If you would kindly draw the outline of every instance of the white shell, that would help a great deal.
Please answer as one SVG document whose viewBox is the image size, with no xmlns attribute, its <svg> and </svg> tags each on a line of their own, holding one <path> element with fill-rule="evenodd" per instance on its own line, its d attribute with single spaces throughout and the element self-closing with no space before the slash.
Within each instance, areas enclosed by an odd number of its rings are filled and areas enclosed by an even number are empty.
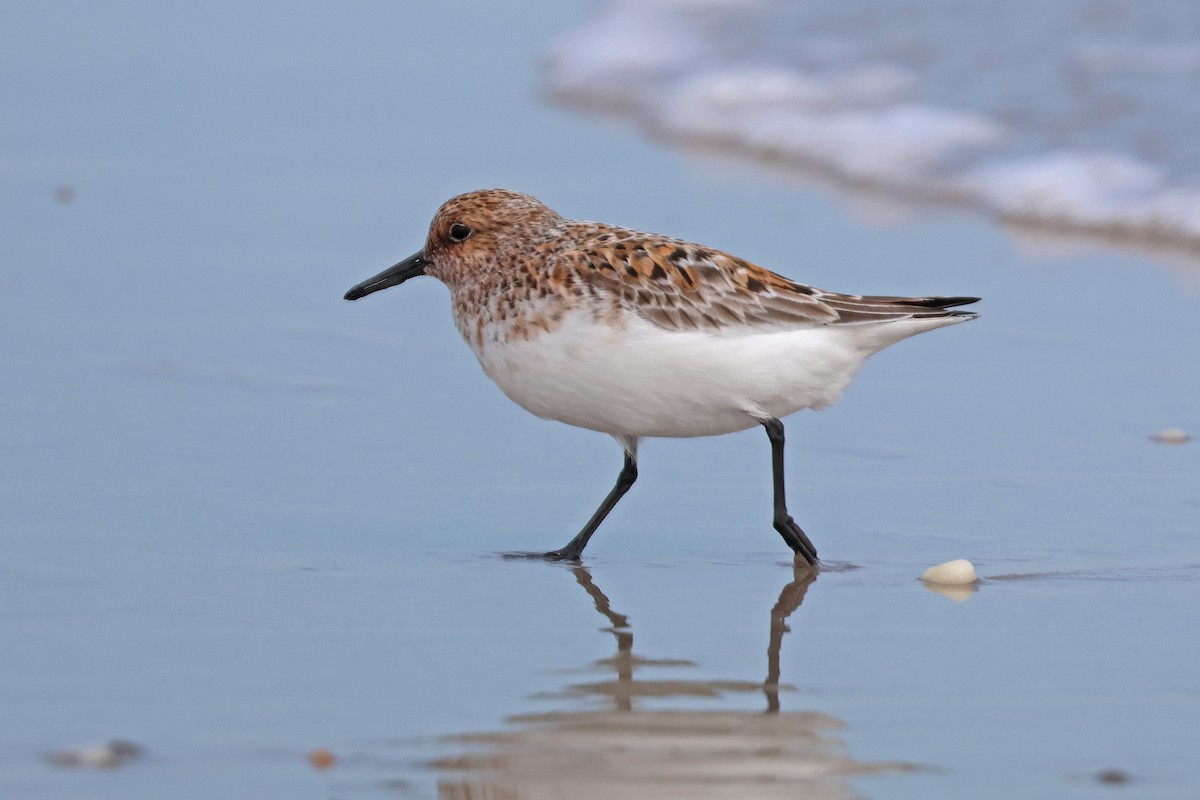
<svg viewBox="0 0 1200 800">
<path fill-rule="evenodd" d="M 1168 428 L 1158 432 L 1150 437 L 1154 441 L 1166 444 L 1183 444 L 1189 442 L 1192 438 L 1187 432 L 1180 428 Z"/>
<path fill-rule="evenodd" d="M 961 585 L 972 584 L 978 581 L 975 569 L 972 563 L 965 559 L 956 559 L 929 568 L 921 574 L 920 579 L 927 582 L 950 585 Z"/>
</svg>

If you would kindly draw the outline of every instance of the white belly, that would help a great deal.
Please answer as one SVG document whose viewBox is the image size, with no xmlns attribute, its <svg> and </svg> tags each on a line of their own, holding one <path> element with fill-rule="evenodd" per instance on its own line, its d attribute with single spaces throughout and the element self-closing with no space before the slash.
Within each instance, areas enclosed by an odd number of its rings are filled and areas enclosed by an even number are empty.
<svg viewBox="0 0 1200 800">
<path fill-rule="evenodd" d="M 482 343 L 475 352 L 484 370 L 508 397 L 535 415 L 618 436 L 689 437 L 721 434 L 750 428 L 766 417 L 782 418 L 803 408 L 821 408 L 837 401 L 868 355 L 880 348 L 866 341 L 862 326 L 833 326 L 745 334 L 666 331 L 636 317 L 620 329 L 594 322 L 589 314 L 576 314 L 563 321 L 562 327 L 527 340 Z"/>
</svg>

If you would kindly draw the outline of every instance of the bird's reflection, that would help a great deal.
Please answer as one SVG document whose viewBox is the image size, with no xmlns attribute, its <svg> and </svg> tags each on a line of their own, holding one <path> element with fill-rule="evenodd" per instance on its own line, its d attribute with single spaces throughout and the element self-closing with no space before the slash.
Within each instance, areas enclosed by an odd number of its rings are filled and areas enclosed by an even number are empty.
<svg viewBox="0 0 1200 800">
<path fill-rule="evenodd" d="M 809 587 L 816 579 L 817 572 L 805 566 L 795 567 L 793 580 L 785 586 L 771 611 L 767 677 L 763 683 L 740 681 L 635 680 L 634 673 L 640 667 L 682 667 L 695 666 L 694 662 L 674 659 L 647 659 L 633 653 L 633 632 L 627 617 L 613 610 L 609 599 L 597 585 L 587 567 L 578 564 L 572 571 L 578 583 L 592 599 L 597 611 L 607 618 L 617 642 L 617 651 L 613 657 L 595 662 L 595 666 L 608 667 L 615 671 L 617 680 L 574 685 L 567 688 L 567 694 L 607 695 L 612 697 L 616 710 L 631 711 L 635 697 L 714 696 L 730 692 L 763 692 L 766 696 L 768 712 L 779 712 L 780 670 L 780 656 L 783 635 L 790 630 L 785 620 L 800 606 Z"/>
<path fill-rule="evenodd" d="M 783 635 L 791 630 L 787 625 L 787 619 L 802 603 L 810 585 L 816 580 L 817 570 L 796 566 L 794 570 L 793 580 L 783 588 L 776 603 L 771 610 L 767 677 L 762 687 L 767 699 L 767 712 L 778 713 L 780 709 L 779 697 L 780 657 Z"/>
<path fill-rule="evenodd" d="M 842 741 L 831 733 L 844 726 L 839 719 L 819 711 L 783 711 L 780 657 L 789 618 L 800 606 L 818 573 L 800 564 L 770 610 L 766 676 L 764 681 L 652 679 L 639 676 L 647 668 L 684 668 L 696 665 L 687 660 L 651 659 L 634 654 L 634 633 L 628 617 L 616 611 L 585 566 L 573 567 L 573 575 L 603 617 L 616 641 L 616 654 L 592 664 L 611 673 L 610 679 L 570 685 L 551 696 L 589 700 L 606 699 L 599 709 L 587 702 L 584 709 L 515 715 L 509 719 L 509 730 L 452 737 L 452 741 L 480 749 L 432 762 L 443 775 L 438 784 L 440 798 L 451 800 L 486 797 L 505 798 L 710 798 L 776 797 L 845 798 L 856 796 L 847 779 L 855 775 L 915 769 L 904 763 L 862 763 L 849 756 Z M 765 708 L 751 711 L 686 709 L 687 699 L 760 692 L 765 696 Z M 651 698 L 674 698 L 670 710 L 645 701 Z"/>
</svg>

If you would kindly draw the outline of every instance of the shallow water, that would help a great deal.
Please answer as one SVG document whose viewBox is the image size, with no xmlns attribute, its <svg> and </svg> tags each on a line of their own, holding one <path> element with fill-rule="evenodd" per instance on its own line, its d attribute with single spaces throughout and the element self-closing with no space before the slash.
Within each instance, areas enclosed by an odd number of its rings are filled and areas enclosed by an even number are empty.
<svg viewBox="0 0 1200 800">
<path fill-rule="evenodd" d="M 919 216 L 898 227 L 865 226 L 828 197 L 733 167 L 688 159 L 537 102 L 537 59 L 556 35 L 584 21 L 591 9 L 533 2 L 501 11 L 465 3 L 420 10 L 366 4 L 339 11 L 231 5 L 191 16 L 136 2 L 91 12 L 45 5 L 7 12 L 0 58 L 10 123 L 2 132 L 5 304 L 0 329 L 0 512 L 5 544 L 0 589 L 0 795 L 17 797 L 388 796 L 581 796 L 582 791 L 672 796 L 767 795 L 781 787 L 827 796 L 1095 796 L 1100 769 L 1125 770 L 1129 797 L 1189 797 L 1200 787 L 1196 614 L 1200 604 L 1200 486 L 1196 444 L 1165 446 L 1147 438 L 1167 426 L 1200 431 L 1200 306 L 1194 268 L 1094 250 L 1051 258 L 1022 251 L 984 221 L 950 214 Z M 570 216 L 602 219 L 711 243 L 830 290 L 984 295 L 981 321 L 906 342 L 872 360 L 837 408 L 788 420 L 792 510 L 836 569 L 802 587 L 769 523 L 769 451 L 761 433 L 645 444 L 639 482 L 590 545 L 587 571 L 500 559 L 499 551 L 561 546 L 609 488 L 621 461 L 611 439 L 530 418 L 487 383 L 451 326 L 444 290 L 430 279 L 350 305 L 344 289 L 419 247 L 429 215 L 449 194 L 491 184 L 531 191 Z M 116 737 L 140 744 L 146 753 L 116 771 L 55 768 L 42 755 Z M 934 594 L 915 579 L 927 565 L 970 557 L 985 580 L 965 601 Z M 339 761 L 317 773 L 305 756 L 328 747 Z"/>
</svg>

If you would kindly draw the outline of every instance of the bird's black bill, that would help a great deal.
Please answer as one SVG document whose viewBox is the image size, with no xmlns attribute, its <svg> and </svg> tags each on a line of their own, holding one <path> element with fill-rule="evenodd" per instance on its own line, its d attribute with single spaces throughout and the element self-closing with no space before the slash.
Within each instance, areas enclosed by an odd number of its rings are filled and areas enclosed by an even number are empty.
<svg viewBox="0 0 1200 800">
<path fill-rule="evenodd" d="M 423 256 L 423 252 L 418 252 L 375 276 L 353 287 L 344 295 L 344 299 L 353 301 L 380 290 L 401 284 L 411 278 L 425 274 L 425 269 L 428 263 Z"/>
</svg>

